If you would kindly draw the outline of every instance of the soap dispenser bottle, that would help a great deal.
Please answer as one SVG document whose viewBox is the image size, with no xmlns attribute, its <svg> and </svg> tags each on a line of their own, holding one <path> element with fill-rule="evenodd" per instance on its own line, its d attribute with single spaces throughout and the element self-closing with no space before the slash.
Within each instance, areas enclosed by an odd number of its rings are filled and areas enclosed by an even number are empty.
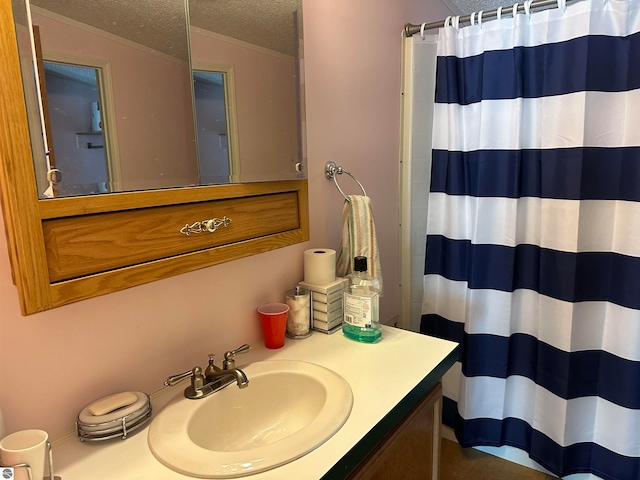
<svg viewBox="0 0 640 480">
<path fill-rule="evenodd" d="M 367 343 L 373 343 L 379 341 L 382 335 L 379 319 L 379 282 L 373 277 L 367 274 L 367 257 L 357 255 L 354 259 L 354 273 L 348 276 L 349 284 L 343 295 L 343 308 L 344 314 L 342 330 L 345 336 L 356 341 Z"/>
</svg>

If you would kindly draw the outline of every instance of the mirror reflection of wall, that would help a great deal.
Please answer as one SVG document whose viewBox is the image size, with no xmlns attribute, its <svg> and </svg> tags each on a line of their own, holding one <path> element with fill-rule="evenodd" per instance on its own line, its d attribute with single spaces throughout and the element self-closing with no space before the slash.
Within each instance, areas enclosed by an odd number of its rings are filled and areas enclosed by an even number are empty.
<svg viewBox="0 0 640 480">
<path fill-rule="evenodd" d="M 97 68 L 44 61 L 44 71 L 46 80 L 48 112 L 50 121 L 50 132 L 53 143 L 49 148 L 53 153 L 50 167 L 66 173 L 64 178 L 58 183 L 57 196 L 71 196 L 105 192 L 109 183 L 107 150 L 102 126 L 100 102 L 100 73 Z"/>
<path fill-rule="evenodd" d="M 235 121 L 234 111 L 227 113 L 230 108 L 228 99 L 229 93 L 229 79 L 226 71 L 204 71 L 193 69 L 194 85 L 194 100 L 200 176 L 201 183 L 210 184 L 228 184 L 238 170 L 236 146 L 228 141 L 232 130 L 230 123 Z"/>
</svg>

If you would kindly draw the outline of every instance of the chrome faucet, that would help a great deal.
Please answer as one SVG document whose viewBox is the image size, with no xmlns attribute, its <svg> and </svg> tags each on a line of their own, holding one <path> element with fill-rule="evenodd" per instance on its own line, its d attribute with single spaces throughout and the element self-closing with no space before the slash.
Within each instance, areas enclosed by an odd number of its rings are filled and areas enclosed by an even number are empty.
<svg viewBox="0 0 640 480">
<path fill-rule="evenodd" d="M 251 347 L 245 344 L 235 350 L 229 351 L 224 354 L 223 368 L 222 369 L 214 365 L 215 358 L 214 354 L 209 354 L 209 363 L 203 374 L 201 367 L 197 366 L 190 370 L 177 375 L 171 376 L 163 383 L 167 386 L 171 386 L 176 384 L 186 378 L 191 378 L 191 385 L 185 389 L 184 394 L 186 398 L 193 399 L 197 399 L 204 398 L 220 390 L 235 381 L 239 388 L 246 388 L 249 383 L 247 376 L 242 370 L 235 368 L 235 356 L 239 354 L 247 352 Z"/>
</svg>

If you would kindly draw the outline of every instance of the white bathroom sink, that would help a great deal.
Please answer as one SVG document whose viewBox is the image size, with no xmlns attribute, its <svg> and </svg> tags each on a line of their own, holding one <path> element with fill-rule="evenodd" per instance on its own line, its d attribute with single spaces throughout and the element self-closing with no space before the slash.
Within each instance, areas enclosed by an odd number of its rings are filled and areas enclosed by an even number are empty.
<svg viewBox="0 0 640 480">
<path fill-rule="evenodd" d="M 190 400 L 178 395 L 151 422 L 148 439 L 151 451 L 165 465 L 178 472 L 203 478 L 230 478 L 248 475 L 280 466 L 304 455 L 325 442 L 343 426 L 351 412 L 353 397 L 349 384 L 338 374 L 316 364 L 298 361 L 274 360 L 254 363 L 241 367 L 249 379 L 249 387 L 240 390 L 234 383 L 204 399 Z"/>
</svg>

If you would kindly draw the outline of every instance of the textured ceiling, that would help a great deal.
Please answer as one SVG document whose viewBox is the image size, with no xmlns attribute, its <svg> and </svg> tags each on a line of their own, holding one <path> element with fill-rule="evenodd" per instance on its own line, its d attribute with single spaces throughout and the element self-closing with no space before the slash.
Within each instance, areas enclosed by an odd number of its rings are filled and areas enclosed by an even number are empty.
<svg viewBox="0 0 640 480">
<path fill-rule="evenodd" d="M 71 79 L 97 88 L 96 70 L 92 68 L 86 67 L 74 66 L 58 63 L 44 61 L 44 66 L 46 74 L 58 76 L 59 77 Z"/>
<path fill-rule="evenodd" d="M 190 19 L 191 25 L 254 44 L 292 56 L 294 55 L 294 14 L 296 10 L 302 11 L 302 0 L 189 0 Z"/>
<path fill-rule="evenodd" d="M 31 0 L 31 4 L 134 42 L 182 59 L 187 59 L 186 24 L 185 1 L 178 0 Z M 293 56 L 294 52 L 294 27 L 293 12 L 301 8 L 301 0 L 188 0 L 191 24 L 200 28 Z"/>
</svg>

